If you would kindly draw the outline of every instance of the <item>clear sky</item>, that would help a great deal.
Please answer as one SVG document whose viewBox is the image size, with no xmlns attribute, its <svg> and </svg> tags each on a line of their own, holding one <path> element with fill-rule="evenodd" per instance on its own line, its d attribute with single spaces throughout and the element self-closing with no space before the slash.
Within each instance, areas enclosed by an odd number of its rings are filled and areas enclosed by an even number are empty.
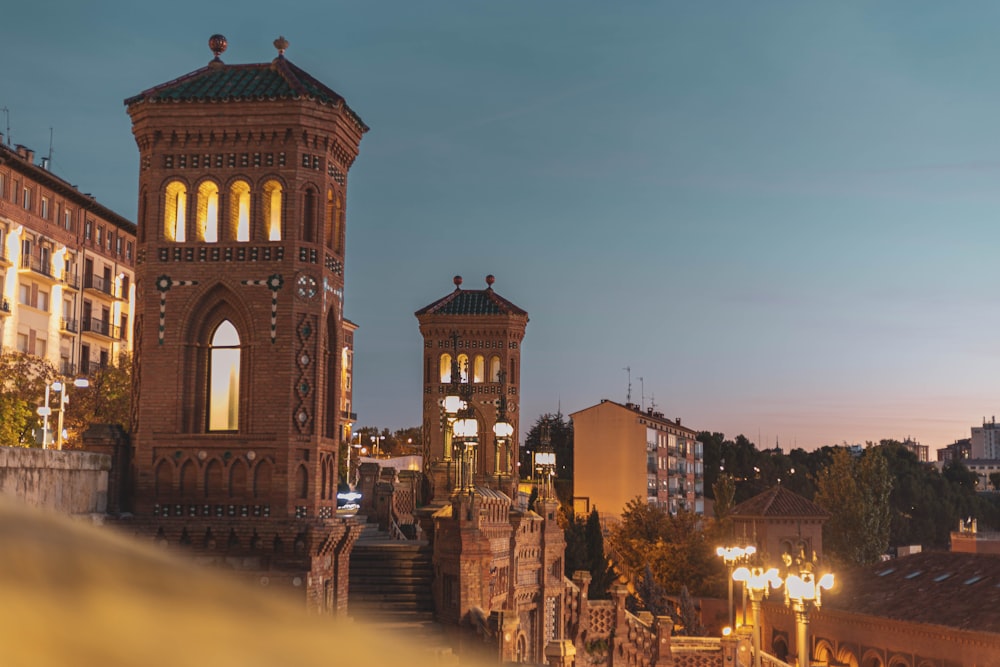
<svg viewBox="0 0 1000 667">
<path fill-rule="evenodd" d="M 291 41 L 286 57 L 338 91 L 371 127 L 349 177 L 346 314 L 361 326 L 356 338 L 355 405 L 361 425 L 400 427 L 420 424 L 422 347 L 413 312 L 452 290 L 452 275 L 463 274 L 466 288 L 484 288 L 483 276 L 496 274 L 495 290 L 531 313 L 522 359 L 522 431 L 543 411 L 574 412 L 606 398 L 625 401 L 630 366 L 633 398 L 697 428 L 804 447 L 910 435 L 933 448 L 947 445 L 999 409 L 1000 327 L 997 224 L 1000 215 L 1000 3 L 598 2 L 583 1 L 399 2 L 86 2 L 13 2 L 0 13 L 0 106 L 8 108 L 13 139 L 45 155 L 54 128 L 53 171 L 134 220 L 138 158 L 122 99 L 202 66 L 211 58 L 206 39 L 217 31 L 229 38 L 228 63 L 270 61 L 279 33 Z"/>
</svg>

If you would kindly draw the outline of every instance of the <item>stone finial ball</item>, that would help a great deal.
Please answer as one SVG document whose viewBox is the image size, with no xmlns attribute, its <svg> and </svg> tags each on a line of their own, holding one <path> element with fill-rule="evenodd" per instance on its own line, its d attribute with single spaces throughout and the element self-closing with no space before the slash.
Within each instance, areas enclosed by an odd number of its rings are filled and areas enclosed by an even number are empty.
<svg viewBox="0 0 1000 667">
<path fill-rule="evenodd" d="M 487 284 L 487 285 L 491 287 L 494 284 L 495 280 L 495 276 L 491 274 L 488 274 L 485 279 Z"/>
<path fill-rule="evenodd" d="M 220 34 L 214 34 L 209 38 L 208 44 L 211 50 L 216 57 L 219 57 L 226 49 L 228 44 L 226 38 Z"/>
<path fill-rule="evenodd" d="M 456 275 L 453 279 L 453 281 L 456 286 L 456 287 L 460 287 L 463 281 L 461 276 L 460 275 Z"/>
<path fill-rule="evenodd" d="M 282 36 L 279 36 L 273 43 L 274 47 L 279 51 L 279 55 L 283 55 L 289 44 L 288 40 Z"/>
</svg>

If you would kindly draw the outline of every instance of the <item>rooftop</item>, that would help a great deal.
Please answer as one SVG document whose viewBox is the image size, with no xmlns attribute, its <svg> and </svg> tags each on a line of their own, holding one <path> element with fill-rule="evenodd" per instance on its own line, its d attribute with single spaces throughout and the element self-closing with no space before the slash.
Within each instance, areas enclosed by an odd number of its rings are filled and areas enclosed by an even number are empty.
<svg viewBox="0 0 1000 667">
<path fill-rule="evenodd" d="M 728 516 L 732 517 L 758 518 L 763 517 L 826 517 L 830 514 L 811 501 L 779 484 L 766 491 L 743 502 L 733 508 Z"/>
<path fill-rule="evenodd" d="M 487 288 L 483 290 L 461 290 L 462 279 L 460 275 L 454 278 L 455 290 L 444 297 L 417 311 L 416 316 L 436 314 L 451 315 L 514 315 L 527 316 L 527 312 L 510 302 L 493 291 L 492 286 L 495 278 L 491 275 L 486 277 Z"/>
</svg>

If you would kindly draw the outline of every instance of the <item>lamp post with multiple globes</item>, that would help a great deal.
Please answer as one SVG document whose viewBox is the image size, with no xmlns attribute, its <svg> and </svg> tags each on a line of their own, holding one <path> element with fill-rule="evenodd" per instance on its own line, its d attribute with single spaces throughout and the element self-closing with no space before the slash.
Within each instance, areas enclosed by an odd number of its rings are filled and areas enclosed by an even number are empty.
<svg viewBox="0 0 1000 667">
<path fill-rule="evenodd" d="M 732 579 L 742 582 L 751 602 L 753 630 L 752 639 L 754 659 L 754 667 L 761 667 L 761 659 L 760 654 L 762 641 L 760 611 L 763 598 L 768 597 L 770 588 L 778 588 L 783 584 L 776 568 L 751 567 L 741 566 L 733 572 Z"/>
<path fill-rule="evenodd" d="M 721 546 L 717 548 L 716 554 L 723 559 L 728 571 L 728 612 L 727 621 L 731 627 L 735 625 L 735 616 L 733 594 L 733 576 L 736 565 L 744 559 L 749 557 L 756 553 L 756 548 L 751 545 L 745 547 L 735 546 Z"/>
<path fill-rule="evenodd" d="M 796 646 L 799 667 L 809 667 L 810 661 L 810 651 L 808 641 L 809 614 L 812 607 L 821 608 L 821 594 L 823 589 L 831 589 L 834 584 L 834 574 L 826 573 L 816 580 L 813 571 L 804 568 L 799 574 L 789 573 L 784 580 L 786 604 L 792 608 L 795 614 L 796 622 Z"/>
</svg>

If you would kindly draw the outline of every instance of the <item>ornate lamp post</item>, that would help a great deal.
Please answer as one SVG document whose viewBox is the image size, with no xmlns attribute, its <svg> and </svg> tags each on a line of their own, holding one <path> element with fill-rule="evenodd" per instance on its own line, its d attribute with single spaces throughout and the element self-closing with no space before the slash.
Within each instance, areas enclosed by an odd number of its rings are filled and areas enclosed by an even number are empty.
<svg viewBox="0 0 1000 667">
<path fill-rule="evenodd" d="M 753 633 L 752 637 L 754 660 L 754 667 L 761 667 L 761 658 L 760 654 L 762 641 L 760 611 L 763 598 L 768 597 L 770 588 L 777 588 L 781 586 L 782 581 L 776 568 L 765 569 L 761 567 L 754 567 L 748 568 L 742 565 L 733 572 L 732 579 L 743 582 L 744 589 L 748 592 L 751 603 L 753 623 Z"/>
<path fill-rule="evenodd" d="M 552 498 L 552 479 L 556 466 L 556 457 L 551 445 L 548 423 L 542 425 L 541 431 L 540 444 L 534 455 L 534 465 L 536 473 L 536 479 L 540 479 L 542 483 L 542 490 L 539 495 L 544 498 Z"/>
<path fill-rule="evenodd" d="M 510 440 L 514 430 L 513 425 L 508 422 L 506 416 L 507 402 L 504 390 L 504 372 L 500 371 L 498 379 L 500 385 L 501 393 L 497 403 L 497 420 L 493 427 L 495 443 L 494 462 L 494 473 L 498 480 L 501 476 L 510 474 Z"/>
<path fill-rule="evenodd" d="M 459 455 L 459 476 L 456 490 L 472 492 L 474 488 L 474 473 L 476 466 L 476 459 L 478 440 L 478 422 L 471 407 L 460 410 L 452 428 Z"/>
<path fill-rule="evenodd" d="M 808 635 L 809 613 L 811 607 L 821 608 L 821 589 L 831 589 L 834 584 L 834 575 L 830 573 L 823 574 L 817 582 L 812 571 L 803 569 L 798 575 L 789 573 L 784 580 L 786 605 L 791 606 L 795 613 L 796 621 L 796 644 L 799 667 L 809 667 L 810 661 L 810 649 L 808 643 Z"/>
<path fill-rule="evenodd" d="M 743 559 L 756 553 L 756 549 L 753 545 L 744 547 L 736 546 L 718 547 L 716 551 L 717 555 L 723 559 L 728 571 L 728 613 L 727 620 L 731 627 L 735 625 L 735 616 L 733 594 L 733 576 L 735 565 Z"/>
</svg>

